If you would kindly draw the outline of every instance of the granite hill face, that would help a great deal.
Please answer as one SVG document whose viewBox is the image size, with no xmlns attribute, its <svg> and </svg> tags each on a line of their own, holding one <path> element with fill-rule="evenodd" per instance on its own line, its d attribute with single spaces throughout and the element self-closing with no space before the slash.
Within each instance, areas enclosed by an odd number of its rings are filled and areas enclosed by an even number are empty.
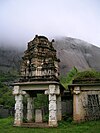
<svg viewBox="0 0 100 133">
<path fill-rule="evenodd" d="M 64 38 L 56 39 L 54 45 L 57 51 L 58 58 L 60 58 L 60 70 L 62 74 L 66 74 L 66 72 L 68 72 L 71 68 L 75 66 L 77 68 L 80 70 L 86 70 L 91 68 L 96 70 L 99 71 L 100 71 L 100 48 L 97 47 L 84 41 L 78 39 L 67 37 L 62 37 Z"/>
<path fill-rule="evenodd" d="M 67 37 L 63 37 L 61 38 L 55 39 L 54 46 L 57 51 L 57 55 L 60 60 L 60 73 L 64 75 L 65 74 L 72 68 L 74 67 L 74 66 L 80 70 L 86 70 L 91 68 L 96 70 L 99 71 L 100 71 L 100 48 L 86 42 L 78 39 Z M 5 71 L 11 71 L 14 67 L 14 69 L 19 70 L 20 63 L 21 57 L 22 56 L 25 49 L 21 50 L 22 51 L 11 48 L 0 47 L 0 70 Z"/>
</svg>

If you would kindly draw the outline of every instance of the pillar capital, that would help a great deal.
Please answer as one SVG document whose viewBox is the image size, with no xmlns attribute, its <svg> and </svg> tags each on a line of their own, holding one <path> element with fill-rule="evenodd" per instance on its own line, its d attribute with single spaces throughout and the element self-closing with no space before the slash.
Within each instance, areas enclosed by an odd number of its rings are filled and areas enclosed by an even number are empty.
<svg viewBox="0 0 100 133">
<path fill-rule="evenodd" d="M 79 95 L 81 92 L 80 87 L 78 86 L 76 87 L 74 87 L 73 94 Z"/>
<path fill-rule="evenodd" d="M 60 90 L 59 85 L 49 85 L 48 91 L 47 89 L 45 92 L 45 94 L 50 95 L 48 94 L 53 95 L 55 95 L 53 94 L 58 95 L 60 94 Z"/>
<path fill-rule="evenodd" d="M 26 92 L 21 90 L 19 86 L 14 86 L 13 93 L 13 95 L 21 95 L 19 94 L 23 95 L 26 95 Z"/>
</svg>

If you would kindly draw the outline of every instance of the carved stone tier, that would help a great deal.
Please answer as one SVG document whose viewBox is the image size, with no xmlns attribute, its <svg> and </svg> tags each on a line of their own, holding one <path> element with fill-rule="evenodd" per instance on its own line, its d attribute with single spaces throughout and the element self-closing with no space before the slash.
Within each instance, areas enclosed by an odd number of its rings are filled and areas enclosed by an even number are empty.
<svg viewBox="0 0 100 133">
<path fill-rule="evenodd" d="M 28 45 L 27 49 L 24 53 L 24 56 L 21 58 L 23 59 L 21 67 L 21 77 L 20 81 L 23 82 L 39 80 L 42 81 L 42 80 L 44 81 L 48 80 L 55 81 L 53 80 L 58 81 L 58 74 L 59 76 L 58 67 L 59 59 L 57 59 L 56 55 L 56 51 L 53 46 L 52 42 L 49 41 L 46 37 L 42 36 L 38 36 L 36 35 L 34 39 L 28 43 Z"/>
</svg>

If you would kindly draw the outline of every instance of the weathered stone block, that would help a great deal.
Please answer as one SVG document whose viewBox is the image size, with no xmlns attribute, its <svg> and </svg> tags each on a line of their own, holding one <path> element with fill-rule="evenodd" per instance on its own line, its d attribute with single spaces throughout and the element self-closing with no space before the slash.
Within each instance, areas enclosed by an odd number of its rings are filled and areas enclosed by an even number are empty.
<svg viewBox="0 0 100 133">
<path fill-rule="evenodd" d="M 49 90 L 50 94 L 55 94 L 56 90 L 56 89 L 55 85 L 49 85 Z"/>
<path fill-rule="evenodd" d="M 49 101 L 56 101 L 56 95 L 49 95 Z"/>
<path fill-rule="evenodd" d="M 15 95 L 19 94 L 20 90 L 19 91 L 19 86 L 14 86 L 13 93 L 13 95 Z"/>
<path fill-rule="evenodd" d="M 50 122 L 52 120 L 56 121 L 54 120 L 57 120 L 57 117 L 56 110 L 50 110 L 49 114 L 49 118 Z"/>
<path fill-rule="evenodd" d="M 56 101 L 51 101 L 49 104 L 49 110 L 56 110 Z"/>
<path fill-rule="evenodd" d="M 36 109 L 35 112 L 35 122 L 39 123 L 43 122 L 42 114 L 42 110 L 40 109 Z"/>
</svg>

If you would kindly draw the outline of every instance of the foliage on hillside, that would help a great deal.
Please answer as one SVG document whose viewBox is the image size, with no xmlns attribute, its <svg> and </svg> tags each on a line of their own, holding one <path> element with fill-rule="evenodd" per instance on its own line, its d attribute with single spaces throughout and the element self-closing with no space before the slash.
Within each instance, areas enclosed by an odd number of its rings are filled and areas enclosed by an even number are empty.
<svg viewBox="0 0 100 133">
<path fill-rule="evenodd" d="M 11 72 L 5 73 L 1 71 L 0 72 L 0 80 L 1 82 L 5 82 L 14 81 L 16 78 L 17 80 L 18 74 L 16 71 L 12 71 L 12 74 Z"/>
<path fill-rule="evenodd" d="M 65 76 L 61 76 L 60 78 L 60 82 L 66 89 L 70 83 L 71 84 L 75 76 L 77 75 L 78 71 L 76 67 L 73 67 Z"/>
<path fill-rule="evenodd" d="M 12 90 L 10 89 L 8 88 L 10 87 L 8 87 L 1 82 L 0 83 L 0 105 L 4 105 L 3 106 L 10 109 L 11 108 L 14 106 L 14 98 L 12 94 Z"/>
<path fill-rule="evenodd" d="M 11 73 L 7 72 L 9 73 L 4 73 L 0 71 L 0 105 L 4 105 L 3 106 L 10 109 L 11 108 L 14 106 L 14 96 L 12 94 L 12 89 L 10 84 L 13 82 L 14 82 L 14 81 L 17 77 L 16 73 Z"/>
</svg>

